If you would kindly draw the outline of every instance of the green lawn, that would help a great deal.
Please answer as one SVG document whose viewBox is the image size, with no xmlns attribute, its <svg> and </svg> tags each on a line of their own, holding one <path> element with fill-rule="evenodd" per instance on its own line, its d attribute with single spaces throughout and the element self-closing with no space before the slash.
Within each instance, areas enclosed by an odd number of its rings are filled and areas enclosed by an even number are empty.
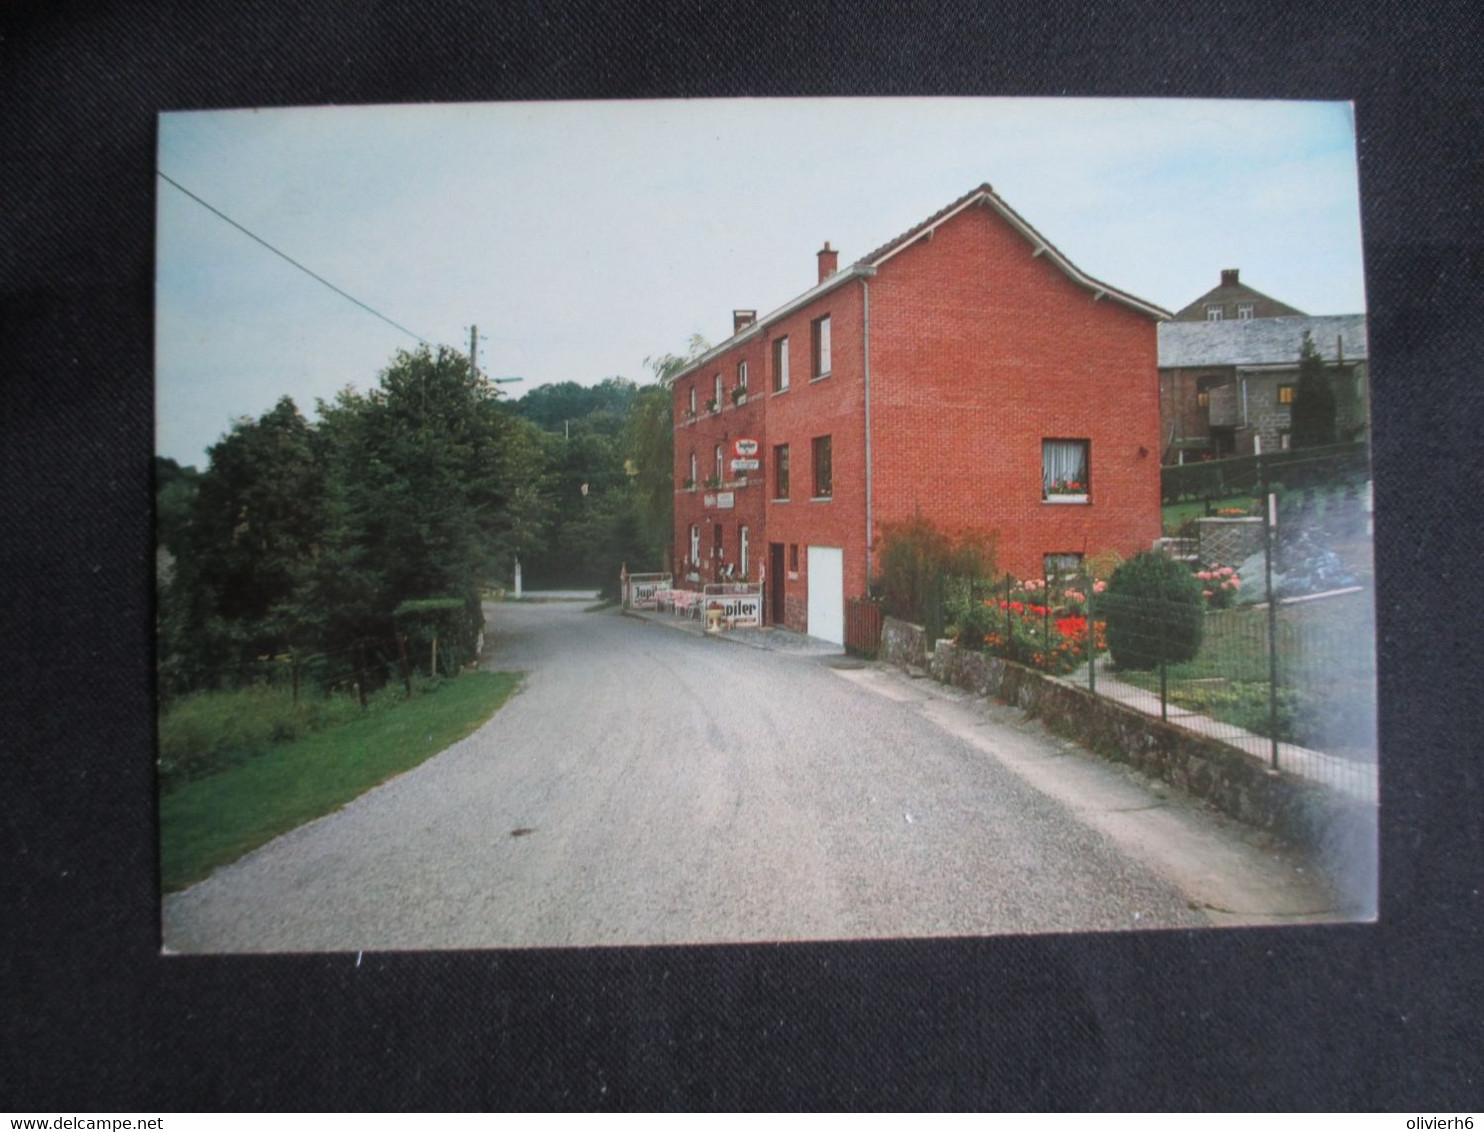
<svg viewBox="0 0 1484 1132">
<path fill-rule="evenodd" d="M 1164 533 L 1173 538 L 1184 523 L 1191 519 L 1205 517 L 1206 513 L 1206 502 L 1202 500 L 1191 500 L 1167 505 L 1162 508 Z M 1213 512 L 1230 508 L 1250 511 L 1256 504 L 1256 499 L 1248 494 L 1212 501 Z"/>
<path fill-rule="evenodd" d="M 267 751 L 209 777 L 186 783 L 160 797 L 161 884 L 167 893 L 187 886 L 276 836 L 341 807 L 370 788 L 412 768 L 476 730 L 503 704 L 520 683 L 522 673 L 468 673 L 406 703 L 288 742 L 274 744 Z"/>
<path fill-rule="evenodd" d="M 1359 709 L 1372 702 L 1374 693 L 1374 647 L 1368 594 L 1280 606 L 1277 614 L 1278 704 L 1278 739 L 1324 749 L 1337 743 L 1351 748 L 1366 744 L 1370 719 Z M 1242 608 L 1207 614 L 1200 653 L 1190 662 L 1167 666 L 1169 702 L 1261 735 L 1270 734 L 1268 629 L 1266 609 Z M 1116 674 L 1120 680 L 1158 693 L 1159 672 L 1123 669 Z"/>
</svg>

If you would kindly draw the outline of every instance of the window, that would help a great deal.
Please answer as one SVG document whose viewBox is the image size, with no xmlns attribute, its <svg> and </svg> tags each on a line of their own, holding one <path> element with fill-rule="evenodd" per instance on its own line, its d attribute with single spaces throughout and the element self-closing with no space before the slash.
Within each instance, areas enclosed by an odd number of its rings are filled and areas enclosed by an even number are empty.
<svg viewBox="0 0 1484 1132">
<path fill-rule="evenodd" d="M 737 370 L 737 387 L 743 390 L 747 389 L 748 379 L 748 368 L 745 360 L 738 363 Z"/>
<path fill-rule="evenodd" d="M 723 452 L 723 446 L 719 444 L 714 448 L 715 468 L 715 478 L 718 484 L 724 479 Z"/>
<path fill-rule="evenodd" d="M 797 575 L 799 568 L 799 556 L 797 544 L 790 544 L 789 549 L 789 570 Z"/>
<path fill-rule="evenodd" d="M 738 538 L 739 554 L 738 570 L 741 576 L 745 578 L 748 574 L 750 542 L 750 531 L 748 525 L 740 525 Z"/>
<path fill-rule="evenodd" d="M 1216 376 L 1205 376 L 1197 379 L 1197 404 L 1200 409 L 1209 409 L 1210 401 L 1210 391 L 1221 384 L 1224 378 Z"/>
<path fill-rule="evenodd" d="M 713 411 L 719 411 L 722 405 L 723 391 L 723 381 L 721 373 L 718 372 L 714 377 Z"/>
<path fill-rule="evenodd" d="M 1293 384 L 1280 384 L 1277 389 L 1277 403 L 1281 405 L 1290 405 L 1294 403 L 1296 386 Z"/>
<path fill-rule="evenodd" d="M 812 444 L 813 468 L 813 496 L 818 499 L 832 496 L 832 436 L 814 437 Z"/>
<path fill-rule="evenodd" d="M 692 384 L 689 389 L 689 396 L 688 411 L 690 416 L 695 416 L 697 412 L 697 394 L 695 386 Z"/>
<path fill-rule="evenodd" d="M 1087 503 L 1090 487 L 1089 440 L 1045 439 L 1043 443 L 1043 500 L 1050 502 Z"/>
<path fill-rule="evenodd" d="M 1223 317 L 1223 308 L 1219 305 L 1210 305 L 1205 308 L 1206 318 L 1207 321 L 1221 321 Z"/>
<path fill-rule="evenodd" d="M 773 450 L 774 454 L 774 498 L 780 500 L 787 500 L 790 494 L 789 473 L 789 445 L 776 445 Z"/>
<path fill-rule="evenodd" d="M 816 378 L 828 376 L 831 370 L 831 322 L 829 314 L 813 321 L 811 325 L 811 362 L 812 366 L 811 377 Z"/>
<path fill-rule="evenodd" d="M 690 553 L 689 562 L 694 565 L 698 565 L 700 560 L 700 534 L 698 525 L 692 524 L 689 529 Z"/>
<path fill-rule="evenodd" d="M 786 391 L 789 387 L 788 350 L 788 339 L 786 336 L 775 340 L 773 347 L 773 392 L 779 392 Z"/>
<path fill-rule="evenodd" d="M 1083 556 L 1080 552 L 1058 552 L 1043 555 L 1043 572 L 1045 577 L 1049 579 L 1058 578 L 1066 579 L 1080 574 Z"/>
<path fill-rule="evenodd" d="M 698 465 L 696 453 L 691 451 L 689 461 L 689 475 L 686 487 L 693 490 L 698 480 Z"/>
<path fill-rule="evenodd" d="M 1237 304 L 1237 315 L 1238 319 L 1243 321 L 1250 320 L 1254 317 L 1254 304 L 1250 302 Z"/>
</svg>

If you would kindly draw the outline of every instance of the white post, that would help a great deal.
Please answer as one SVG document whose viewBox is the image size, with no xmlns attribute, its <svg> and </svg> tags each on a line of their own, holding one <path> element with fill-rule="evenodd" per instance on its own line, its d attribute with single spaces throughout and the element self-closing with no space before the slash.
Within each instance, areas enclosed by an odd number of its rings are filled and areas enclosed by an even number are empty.
<svg viewBox="0 0 1484 1132">
<path fill-rule="evenodd" d="M 516 557 L 514 567 L 514 594 L 516 599 L 520 599 L 522 595 L 522 568 L 518 558 Z"/>
</svg>

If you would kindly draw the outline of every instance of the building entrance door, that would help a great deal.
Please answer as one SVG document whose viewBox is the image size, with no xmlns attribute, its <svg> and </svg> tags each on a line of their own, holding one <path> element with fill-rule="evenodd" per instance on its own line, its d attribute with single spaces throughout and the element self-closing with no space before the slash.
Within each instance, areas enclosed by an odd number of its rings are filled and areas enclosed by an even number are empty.
<svg viewBox="0 0 1484 1132">
<path fill-rule="evenodd" d="M 840 645 L 844 644 L 843 555 L 843 549 L 811 546 L 807 548 L 808 622 L 807 630 L 810 635 Z"/>
</svg>

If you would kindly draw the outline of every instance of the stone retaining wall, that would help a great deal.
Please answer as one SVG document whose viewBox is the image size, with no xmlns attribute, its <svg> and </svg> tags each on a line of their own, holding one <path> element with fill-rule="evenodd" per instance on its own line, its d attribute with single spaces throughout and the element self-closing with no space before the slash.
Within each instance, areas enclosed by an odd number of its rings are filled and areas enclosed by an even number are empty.
<svg viewBox="0 0 1484 1132">
<path fill-rule="evenodd" d="M 926 656 L 922 629 L 887 617 L 883 631 L 885 659 L 897 664 L 927 665 L 934 680 L 1012 704 L 1040 720 L 1049 728 L 1108 760 L 1127 763 L 1248 824 L 1272 832 L 1313 852 L 1334 877 L 1355 869 L 1356 862 L 1374 858 L 1374 813 L 1370 807 L 1341 797 L 1319 785 L 1271 770 L 1263 761 L 1239 749 L 1180 728 L 1079 687 L 1000 658 L 960 649 L 947 640 L 938 641 L 931 657 Z"/>
<path fill-rule="evenodd" d="M 883 621 L 880 650 L 880 659 L 899 667 L 925 667 L 928 661 L 928 654 L 925 628 L 888 616 Z"/>
</svg>

